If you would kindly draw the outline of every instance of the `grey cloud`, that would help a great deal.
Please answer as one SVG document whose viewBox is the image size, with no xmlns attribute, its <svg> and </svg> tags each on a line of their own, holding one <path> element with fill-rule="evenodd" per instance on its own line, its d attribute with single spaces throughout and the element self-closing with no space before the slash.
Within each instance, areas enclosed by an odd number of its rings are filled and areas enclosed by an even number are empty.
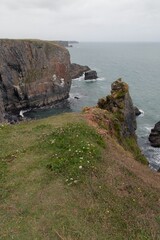
<svg viewBox="0 0 160 240">
<path fill-rule="evenodd" d="M 70 1 L 64 0 L 55 0 L 57 1 L 51 0 L 1 0 L 1 6 L 3 6 L 10 9 L 14 10 L 21 9 L 48 9 L 48 10 L 61 8 L 62 7 L 66 5 L 70 5 L 70 4 L 74 3 L 74 0 L 68 0 Z"/>
<path fill-rule="evenodd" d="M 160 33 L 159 29 L 160 15 L 160 0 L 55 0 L 0 0 L 0 37 L 7 38 L 5 37 L 14 38 L 28 38 L 57 39 L 74 39 L 86 41 L 146 41 L 160 41 Z"/>
</svg>

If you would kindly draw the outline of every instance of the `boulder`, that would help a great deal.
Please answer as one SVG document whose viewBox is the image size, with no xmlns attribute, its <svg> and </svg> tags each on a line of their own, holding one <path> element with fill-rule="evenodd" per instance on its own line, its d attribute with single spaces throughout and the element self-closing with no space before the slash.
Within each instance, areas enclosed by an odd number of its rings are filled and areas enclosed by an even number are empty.
<svg viewBox="0 0 160 240">
<path fill-rule="evenodd" d="M 98 103 L 98 107 L 104 109 L 108 110 L 109 112 L 113 113 L 113 115 L 117 121 L 120 127 L 121 128 L 118 127 L 121 136 L 126 137 L 132 136 L 136 136 L 135 132 L 137 125 L 136 126 L 136 121 L 135 112 L 131 97 L 130 97 L 128 84 L 127 84 L 121 80 L 123 79 L 120 78 L 111 85 L 111 95 L 106 96 L 105 98 L 99 99 Z"/>
<path fill-rule="evenodd" d="M 95 70 L 88 70 L 90 71 L 86 71 L 85 74 L 85 80 L 89 80 L 96 79 L 98 78 L 97 73 Z"/>
<path fill-rule="evenodd" d="M 141 111 L 135 106 L 134 107 L 135 115 L 137 116 L 141 115 Z"/>
<path fill-rule="evenodd" d="M 3 113 L 6 112 L 15 113 L 13 112 L 18 112 L 22 109 L 33 107 L 39 107 L 52 104 L 52 105 L 69 97 L 69 93 L 71 85 L 70 64 L 70 55 L 67 49 L 61 46 L 48 41 L 34 40 L 0 40 L 0 121 L 3 122 Z"/>
<path fill-rule="evenodd" d="M 151 144 L 151 146 L 156 147 L 160 147 L 160 121 L 156 123 L 153 129 L 151 129 L 151 132 L 149 136 L 149 140 Z"/>
<path fill-rule="evenodd" d="M 73 79 L 78 78 L 83 75 L 83 73 L 90 70 L 91 69 L 87 66 L 83 66 L 75 63 L 72 63 L 70 69 L 71 78 Z"/>
</svg>

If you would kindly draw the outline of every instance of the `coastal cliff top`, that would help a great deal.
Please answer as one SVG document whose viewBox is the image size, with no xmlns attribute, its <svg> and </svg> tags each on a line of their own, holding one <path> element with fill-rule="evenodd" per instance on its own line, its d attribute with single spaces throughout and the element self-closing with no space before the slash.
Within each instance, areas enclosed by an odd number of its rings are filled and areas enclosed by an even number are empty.
<svg viewBox="0 0 160 240">
<path fill-rule="evenodd" d="M 19 43 L 30 43 L 36 45 L 37 47 L 41 47 L 44 44 L 50 44 L 54 46 L 64 50 L 64 51 L 68 52 L 68 50 L 62 45 L 57 43 L 59 42 L 55 41 L 48 40 L 32 39 L 0 39 L 0 44 Z"/>
<path fill-rule="evenodd" d="M 1 202 L 1 217 L 0 221 L 2 225 L 1 237 L 5 239 L 9 239 L 12 233 L 13 238 L 22 239 L 34 239 L 35 237 L 39 239 L 100 239 L 104 240 L 109 239 L 131 239 L 158 239 L 159 229 L 159 217 L 160 175 L 150 170 L 148 166 L 144 165 L 137 161 L 131 152 L 120 145 L 116 137 L 112 128 L 112 114 L 105 110 L 97 108 L 87 108 L 83 114 L 73 113 L 50 117 L 45 119 L 27 122 L 15 125 L 0 125 L 1 164 L 0 169 L 2 195 Z M 105 129 L 103 123 L 106 122 Z"/>
</svg>

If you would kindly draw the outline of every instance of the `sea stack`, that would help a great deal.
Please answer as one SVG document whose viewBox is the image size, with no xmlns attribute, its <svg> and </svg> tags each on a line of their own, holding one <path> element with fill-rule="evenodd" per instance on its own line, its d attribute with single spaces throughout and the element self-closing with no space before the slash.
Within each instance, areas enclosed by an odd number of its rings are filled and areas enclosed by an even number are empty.
<svg viewBox="0 0 160 240">
<path fill-rule="evenodd" d="M 78 78 L 84 74 L 85 72 L 90 70 L 91 69 L 87 66 L 84 66 L 74 63 L 71 64 L 71 70 L 70 68 L 71 73 L 70 71 L 71 75 L 72 80 L 73 79 Z"/>
<path fill-rule="evenodd" d="M 136 119 L 135 112 L 131 97 L 130 97 L 128 84 L 122 81 L 121 77 L 120 79 L 119 79 L 112 83 L 111 88 L 111 95 L 106 96 L 105 98 L 99 99 L 98 103 L 98 107 L 104 109 L 108 110 L 110 112 L 114 115 L 121 127 L 120 128 L 120 135 L 124 137 L 136 136 L 135 131 L 137 126 L 136 125 Z"/>
<path fill-rule="evenodd" d="M 156 123 L 153 129 L 151 129 L 151 132 L 149 136 L 149 140 L 151 144 L 151 146 L 156 147 L 160 147 L 160 121 Z"/>
<path fill-rule="evenodd" d="M 95 70 L 89 70 L 85 72 L 85 80 L 90 80 L 97 79 L 98 78 L 97 73 Z"/>
</svg>

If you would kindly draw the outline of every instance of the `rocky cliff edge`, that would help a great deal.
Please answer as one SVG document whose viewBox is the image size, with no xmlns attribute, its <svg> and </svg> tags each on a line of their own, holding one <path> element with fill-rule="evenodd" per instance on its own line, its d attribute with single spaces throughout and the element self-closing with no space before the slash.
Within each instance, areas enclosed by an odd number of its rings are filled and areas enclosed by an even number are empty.
<svg viewBox="0 0 160 240">
<path fill-rule="evenodd" d="M 111 88 L 111 94 L 103 98 L 99 99 L 98 103 L 96 107 L 85 107 L 84 110 L 85 115 L 90 123 L 91 124 L 99 129 L 101 134 L 108 135 L 112 136 L 112 137 L 117 139 L 119 143 L 123 146 L 125 150 L 132 152 L 136 160 L 144 164 L 148 164 L 147 160 L 142 153 L 137 143 L 136 134 L 135 132 L 136 128 L 136 120 L 135 109 L 132 100 L 130 96 L 128 84 L 119 79 L 112 83 Z"/>
<path fill-rule="evenodd" d="M 98 103 L 98 107 L 104 109 L 105 109 L 112 113 L 115 118 L 116 118 L 119 125 L 120 125 L 119 134 L 124 137 L 135 136 L 136 124 L 136 120 L 135 111 L 132 100 L 130 96 L 128 84 L 122 81 L 121 77 L 120 79 L 119 79 L 112 83 L 111 88 L 111 95 L 106 96 L 105 98 L 99 99 Z"/>
<path fill-rule="evenodd" d="M 70 56 L 68 50 L 63 47 L 47 41 L 33 40 L 0 40 L 0 121 L 4 121 L 3 120 L 4 111 L 9 112 L 14 112 L 24 108 L 33 107 L 38 107 L 51 104 L 61 100 L 65 99 L 69 96 L 69 92 L 71 84 L 70 67 Z"/>
</svg>

